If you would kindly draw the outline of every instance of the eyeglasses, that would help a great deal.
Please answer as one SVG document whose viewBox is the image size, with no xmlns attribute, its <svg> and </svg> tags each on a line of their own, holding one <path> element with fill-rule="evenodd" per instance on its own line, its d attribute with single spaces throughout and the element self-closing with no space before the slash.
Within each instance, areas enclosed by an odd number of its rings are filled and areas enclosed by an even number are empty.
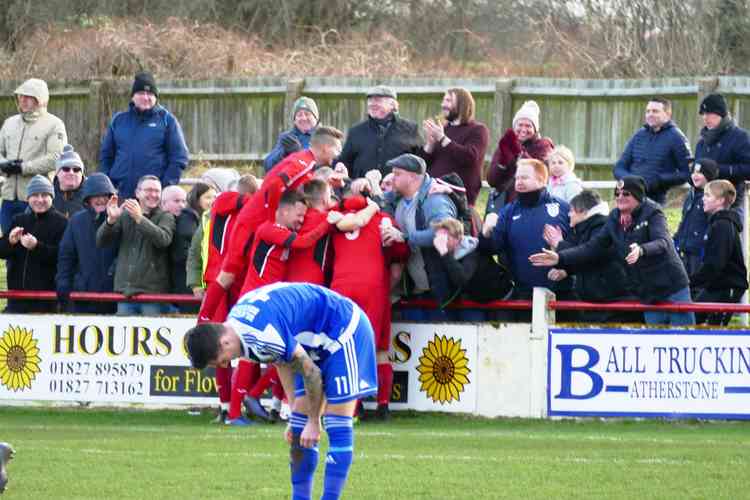
<svg viewBox="0 0 750 500">
<path fill-rule="evenodd" d="M 622 190 L 616 189 L 614 191 L 614 196 L 615 198 L 620 197 L 633 197 L 632 193 L 626 190 Z"/>
<path fill-rule="evenodd" d="M 72 171 L 75 173 L 81 173 L 82 171 L 82 169 L 78 167 L 61 167 L 61 170 L 64 172 L 68 173 Z"/>
</svg>

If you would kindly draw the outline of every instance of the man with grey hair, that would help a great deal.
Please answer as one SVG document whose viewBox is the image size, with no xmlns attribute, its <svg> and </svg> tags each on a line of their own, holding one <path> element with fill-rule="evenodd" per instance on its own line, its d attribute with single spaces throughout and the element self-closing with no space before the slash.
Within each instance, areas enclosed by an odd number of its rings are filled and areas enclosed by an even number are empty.
<svg viewBox="0 0 750 500">
<path fill-rule="evenodd" d="M 5 120 L 0 131 L 0 170 L 7 179 L 2 186 L 2 204 L 0 208 L 0 224 L 3 234 L 9 233 L 13 216 L 26 210 L 28 206 L 26 197 L 27 185 L 36 174 L 46 175 L 55 169 L 55 161 L 60 155 L 68 139 L 64 123 L 57 117 L 47 111 L 49 92 L 46 82 L 39 79 L 33 78 L 26 81 L 15 90 L 18 113 Z"/>
<path fill-rule="evenodd" d="M 172 214 L 160 208 L 161 196 L 161 183 L 158 177 L 151 175 L 145 175 L 138 181 L 135 192 L 136 199 L 127 199 L 120 206 L 117 194 L 111 197 L 107 205 L 107 218 L 97 231 L 96 241 L 97 247 L 103 247 L 111 244 L 119 239 L 119 249 L 114 278 L 114 290 L 129 297 L 142 293 L 168 293 L 170 283 L 168 254 L 175 230 L 175 219 Z M 120 302 L 117 309 L 118 315 L 160 315 L 164 309 L 161 304 Z"/>
<path fill-rule="evenodd" d="M 347 168 L 352 179 L 363 177 L 369 170 L 376 169 L 384 176 L 392 170 L 387 165 L 388 161 L 404 153 L 418 154 L 424 143 L 416 123 L 400 117 L 398 113 L 398 104 L 396 91 L 391 87 L 380 85 L 370 89 L 367 94 L 367 119 L 351 127 L 346 134 L 346 141 L 338 160 Z"/>
</svg>

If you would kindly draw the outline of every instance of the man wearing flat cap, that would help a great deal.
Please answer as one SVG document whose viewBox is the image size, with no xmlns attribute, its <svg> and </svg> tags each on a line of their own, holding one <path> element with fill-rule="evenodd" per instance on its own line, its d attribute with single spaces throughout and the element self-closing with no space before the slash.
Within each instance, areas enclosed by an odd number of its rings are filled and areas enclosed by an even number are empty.
<svg viewBox="0 0 750 500">
<path fill-rule="evenodd" d="M 152 74 L 146 72 L 136 73 L 132 88 L 129 109 L 114 116 L 109 126 L 100 151 L 100 171 L 109 177 L 117 189 L 120 199 L 134 198 L 138 181 L 145 175 L 155 175 L 163 186 L 177 184 L 189 161 L 189 154 L 181 126 L 176 118 L 163 106 L 157 103 L 159 93 L 156 82 Z"/>
<path fill-rule="evenodd" d="M 708 94 L 701 102 L 699 112 L 702 118 L 704 125 L 700 132 L 700 138 L 696 146 L 695 157 L 697 162 L 704 159 L 712 159 L 719 165 L 718 179 L 727 179 L 735 186 L 737 196 L 731 209 L 741 210 L 745 192 L 744 182 L 750 179 L 750 137 L 747 131 L 737 126 L 728 110 L 727 102 L 721 94 Z"/>
<path fill-rule="evenodd" d="M 367 109 L 368 117 L 348 130 L 345 144 L 338 160 L 346 166 L 352 179 L 363 177 L 368 171 L 376 169 L 385 177 L 392 169 L 386 165 L 388 161 L 404 153 L 412 153 L 417 154 L 423 145 L 423 141 L 416 123 L 402 118 L 398 114 L 397 93 L 390 87 L 381 85 L 371 88 L 367 93 Z"/>
<path fill-rule="evenodd" d="M 446 295 L 449 288 L 447 275 L 443 269 L 440 256 L 434 246 L 435 230 L 433 224 L 448 218 L 457 218 L 457 207 L 447 194 L 430 194 L 430 188 L 434 181 L 426 172 L 426 162 L 421 158 L 412 154 L 403 154 L 387 162 L 387 166 L 393 173 L 393 192 L 396 197 L 395 219 L 400 230 L 393 226 L 382 227 L 381 234 L 384 246 L 389 246 L 394 242 L 405 242 L 409 245 L 411 252 L 407 265 L 408 275 L 404 277 L 408 283 L 411 295 L 417 298 L 432 298 L 442 305 L 451 299 Z M 425 311 L 413 310 L 405 313 L 405 319 L 419 320 L 441 319 L 442 311 Z"/>
</svg>

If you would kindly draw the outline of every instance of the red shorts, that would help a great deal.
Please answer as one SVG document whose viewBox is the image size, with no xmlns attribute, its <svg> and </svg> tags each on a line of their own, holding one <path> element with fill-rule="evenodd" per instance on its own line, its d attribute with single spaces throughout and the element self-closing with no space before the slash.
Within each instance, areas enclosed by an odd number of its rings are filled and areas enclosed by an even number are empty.
<svg viewBox="0 0 750 500">
<path fill-rule="evenodd" d="M 390 291 L 385 288 L 379 291 L 360 285 L 350 285 L 332 284 L 331 289 L 352 300 L 363 309 L 372 325 L 375 337 L 375 346 L 377 351 L 389 351 L 391 342 L 391 312 Z"/>
</svg>

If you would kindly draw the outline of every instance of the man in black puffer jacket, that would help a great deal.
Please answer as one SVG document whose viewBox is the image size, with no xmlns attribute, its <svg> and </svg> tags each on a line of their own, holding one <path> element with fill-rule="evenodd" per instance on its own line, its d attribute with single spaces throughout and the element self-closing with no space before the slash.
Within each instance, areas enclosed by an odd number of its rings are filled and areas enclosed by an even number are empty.
<svg viewBox="0 0 750 500">
<path fill-rule="evenodd" d="M 658 205 L 646 197 L 646 184 L 643 178 L 635 176 L 627 176 L 617 182 L 615 193 L 617 208 L 610 213 L 605 227 L 588 243 L 558 252 L 547 250 L 530 256 L 529 260 L 536 266 L 559 266 L 563 268 L 584 265 L 604 255 L 610 248 L 614 249 L 615 258 L 625 262 L 629 289 L 644 303 L 652 303 L 661 301 L 691 302 L 688 277 L 668 231 L 666 218 Z M 670 312 L 645 312 L 644 316 L 647 324 L 691 325 L 695 323 L 694 313 Z"/>
<path fill-rule="evenodd" d="M 717 302 L 738 303 L 748 286 L 747 275 L 740 237 L 742 224 L 738 213 L 731 209 L 736 197 L 736 190 L 728 180 L 716 180 L 707 184 L 704 190 L 704 210 L 709 216 L 709 227 L 706 234 L 705 249 L 703 263 L 691 277 L 691 285 L 697 289 L 701 289 L 696 299 L 697 302 Z M 700 323 L 706 322 L 713 325 L 727 325 L 731 319 L 732 313 L 716 313 L 714 314 L 699 314 L 696 319 Z"/>
<path fill-rule="evenodd" d="M 32 178 L 27 187 L 27 200 L 31 210 L 13 216 L 10 233 L 0 238 L 0 257 L 7 260 L 7 281 L 9 290 L 29 290 L 50 291 L 55 290 L 55 280 L 59 245 L 66 227 L 67 219 L 59 212 L 52 207 L 54 189 L 52 184 L 46 176 L 37 175 Z M 54 312 L 58 306 L 55 301 L 9 299 L 5 312 L 11 313 Z"/>
</svg>

